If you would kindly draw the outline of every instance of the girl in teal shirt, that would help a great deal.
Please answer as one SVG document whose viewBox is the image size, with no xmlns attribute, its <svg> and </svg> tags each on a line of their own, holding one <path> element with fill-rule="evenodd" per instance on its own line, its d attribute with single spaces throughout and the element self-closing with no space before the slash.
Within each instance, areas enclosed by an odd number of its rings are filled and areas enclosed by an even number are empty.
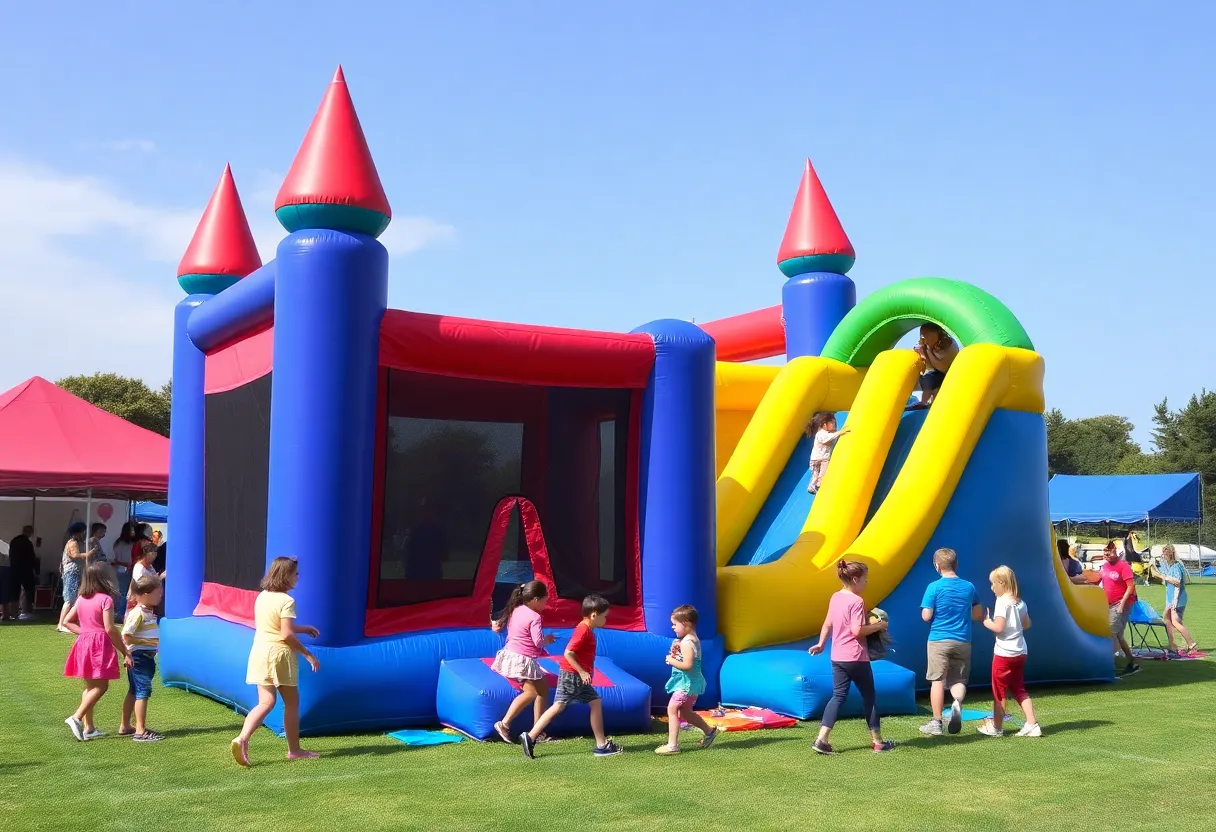
<svg viewBox="0 0 1216 832">
<path fill-rule="evenodd" d="M 1185 653 L 1194 653 L 1198 647 L 1189 631 L 1183 623 L 1184 613 L 1188 601 L 1186 587 L 1188 577 L 1185 567 L 1177 561 L 1174 547 L 1167 543 L 1162 550 L 1163 570 L 1158 573 L 1164 583 L 1166 591 L 1166 607 L 1163 617 L 1167 632 L 1168 643 L 1167 648 L 1170 653 L 1176 653 L 1175 631 L 1182 636 L 1186 643 Z"/>
</svg>

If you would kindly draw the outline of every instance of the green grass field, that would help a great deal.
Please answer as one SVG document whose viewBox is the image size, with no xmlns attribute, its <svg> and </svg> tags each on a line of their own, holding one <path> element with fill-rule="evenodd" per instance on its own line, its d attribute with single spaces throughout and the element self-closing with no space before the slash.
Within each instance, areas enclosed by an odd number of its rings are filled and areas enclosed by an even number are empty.
<svg viewBox="0 0 1216 832">
<path fill-rule="evenodd" d="M 60 674 L 71 639 L 43 624 L 0 627 L 0 831 L 153 829 L 194 830 L 474 829 L 753 830 L 1022 830 L 1170 828 L 1180 830 L 1216 829 L 1216 804 L 1208 794 L 1216 763 L 1212 750 L 1216 662 L 1146 662 L 1139 676 L 1110 685 L 1031 689 L 1045 731 L 1042 739 L 985 739 L 968 722 L 959 737 L 922 738 L 917 716 L 884 719 L 884 733 L 901 744 L 891 755 L 871 755 L 861 721 L 842 721 L 832 737 L 841 755 L 825 759 L 810 752 L 815 723 L 786 730 L 726 734 L 712 750 L 661 759 L 652 753 L 660 734 L 618 737 L 627 753 L 615 758 L 593 759 L 590 741 L 570 740 L 539 747 L 543 756 L 528 763 L 514 745 L 469 743 L 414 750 L 380 735 L 330 737 L 305 743 L 324 755 L 317 761 L 286 762 L 284 742 L 263 730 L 250 745 L 255 768 L 242 771 L 229 758 L 228 742 L 238 730 L 240 715 L 198 696 L 158 687 L 151 702 L 152 725 L 168 735 L 160 744 L 140 745 L 112 737 L 82 745 L 72 740 L 62 721 L 78 704 L 79 688 Z M 1216 587 L 1195 585 L 1187 615 L 1202 646 L 1216 648 Z M 99 706 L 99 727 L 116 728 L 121 697 L 112 692 Z M 978 689 L 969 698 L 970 707 L 988 708 L 991 696 Z M 1141 593 L 1160 610 L 1163 590 L 1154 586 Z"/>
</svg>

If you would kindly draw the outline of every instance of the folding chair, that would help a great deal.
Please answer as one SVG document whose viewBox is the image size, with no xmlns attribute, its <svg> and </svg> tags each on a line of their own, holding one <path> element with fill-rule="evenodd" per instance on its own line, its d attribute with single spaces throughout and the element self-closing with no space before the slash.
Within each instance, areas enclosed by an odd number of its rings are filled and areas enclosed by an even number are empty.
<svg viewBox="0 0 1216 832">
<path fill-rule="evenodd" d="M 1162 637 L 1166 634 L 1165 622 L 1159 613 L 1145 600 L 1137 600 L 1129 617 L 1128 624 L 1131 633 L 1129 643 L 1134 655 L 1137 650 L 1166 654 L 1168 640 Z"/>
</svg>

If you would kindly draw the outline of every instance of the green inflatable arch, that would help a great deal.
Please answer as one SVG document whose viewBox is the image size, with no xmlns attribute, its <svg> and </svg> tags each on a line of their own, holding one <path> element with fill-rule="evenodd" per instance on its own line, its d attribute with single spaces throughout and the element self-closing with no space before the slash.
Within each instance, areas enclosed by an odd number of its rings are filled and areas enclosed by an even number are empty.
<svg viewBox="0 0 1216 832">
<path fill-rule="evenodd" d="M 832 333 L 822 352 L 822 356 L 860 367 L 870 366 L 880 352 L 891 348 L 907 333 L 927 321 L 938 324 L 956 336 L 963 345 L 988 343 L 1033 350 L 1033 344 L 1018 320 L 1006 306 L 990 294 L 968 283 L 936 277 L 921 277 L 898 282 L 867 296 L 850 311 Z"/>
</svg>

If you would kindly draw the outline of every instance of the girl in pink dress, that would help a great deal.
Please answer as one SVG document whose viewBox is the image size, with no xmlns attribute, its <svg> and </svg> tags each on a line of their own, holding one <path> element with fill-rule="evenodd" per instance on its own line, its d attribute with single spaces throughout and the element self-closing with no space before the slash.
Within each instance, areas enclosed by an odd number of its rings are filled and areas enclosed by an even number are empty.
<svg viewBox="0 0 1216 832">
<path fill-rule="evenodd" d="M 119 678 L 118 654 L 123 654 L 125 666 L 131 667 L 131 660 L 114 619 L 114 595 L 117 588 L 112 584 L 106 564 L 96 563 L 89 566 L 85 572 L 78 598 L 65 619 L 65 626 L 78 636 L 67 657 L 64 672 L 65 677 L 83 679 L 84 685 L 80 708 L 64 721 L 78 741 L 88 741 L 105 735 L 95 727 L 93 716 L 95 706 L 107 691 L 110 681 Z"/>
<path fill-rule="evenodd" d="M 534 721 L 539 720 L 547 705 L 548 688 L 544 671 L 535 659 L 548 656 L 546 647 L 555 641 L 555 635 L 542 633 L 541 612 L 547 604 L 548 590 L 543 582 L 534 580 L 518 586 L 514 589 L 501 616 L 493 623 L 495 631 L 507 630 L 506 645 L 497 654 L 492 666 L 494 671 L 518 684 L 522 690 L 512 702 L 502 720 L 495 724 L 494 729 L 505 742 L 514 742 L 510 733 L 510 722 L 532 702 L 534 706 Z"/>
</svg>

